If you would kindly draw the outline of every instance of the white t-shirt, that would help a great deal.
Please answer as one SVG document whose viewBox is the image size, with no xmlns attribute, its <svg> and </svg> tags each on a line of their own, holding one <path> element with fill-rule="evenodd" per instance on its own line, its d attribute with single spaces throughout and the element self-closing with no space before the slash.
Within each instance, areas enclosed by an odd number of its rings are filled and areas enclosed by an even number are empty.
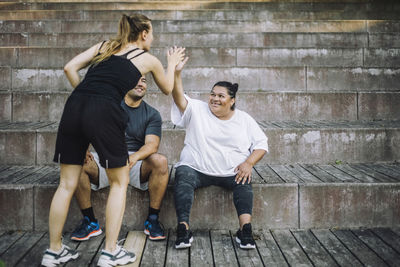
<svg viewBox="0 0 400 267">
<path fill-rule="evenodd" d="M 180 160 L 175 166 L 187 165 L 203 173 L 214 176 L 231 176 L 235 175 L 234 169 L 248 158 L 254 149 L 262 149 L 268 152 L 268 140 L 266 136 L 254 119 L 245 112 L 235 109 L 234 114 L 229 120 L 219 120 L 210 110 L 207 103 L 196 99 L 192 99 L 185 95 L 188 102 L 185 112 L 182 114 L 174 103 L 171 109 L 171 117 L 172 121 L 175 125 L 186 128 L 186 134 L 184 142 L 184 147 L 180 156 Z"/>
</svg>

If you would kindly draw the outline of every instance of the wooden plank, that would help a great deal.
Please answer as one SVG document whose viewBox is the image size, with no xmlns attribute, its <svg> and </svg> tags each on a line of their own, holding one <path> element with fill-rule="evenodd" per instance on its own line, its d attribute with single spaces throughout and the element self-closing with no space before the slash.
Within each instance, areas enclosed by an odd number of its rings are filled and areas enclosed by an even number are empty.
<svg viewBox="0 0 400 267">
<path fill-rule="evenodd" d="M 232 242 L 231 236 L 228 230 L 212 230 L 210 233 L 214 258 L 214 262 L 215 266 L 224 266 L 228 267 L 233 266 L 239 266 L 237 260 Z"/>
<path fill-rule="evenodd" d="M 16 174 L 12 175 L 10 175 L 6 181 L 7 183 L 12 184 L 13 184 L 22 179 L 43 168 L 42 166 L 28 166 L 24 168 L 22 170 Z"/>
<path fill-rule="evenodd" d="M 389 246 L 383 242 L 380 238 L 373 234 L 373 232 L 368 229 L 364 229 L 366 230 L 352 230 L 353 233 L 360 239 L 371 249 L 377 253 L 379 257 L 385 261 L 389 266 L 399 266 L 400 262 L 400 254 L 399 254 Z"/>
<path fill-rule="evenodd" d="M 256 172 L 255 168 L 252 168 L 251 183 L 254 184 L 265 184 L 265 182 L 259 174 L 260 173 Z"/>
<path fill-rule="evenodd" d="M 257 249 L 250 249 L 244 250 L 246 249 L 241 249 L 239 244 L 235 241 L 236 236 L 236 232 L 235 235 L 232 234 L 233 243 L 235 244 L 234 246 L 239 264 L 239 266 L 257 266 L 262 267 L 263 265 L 262 259 L 261 259 Z"/>
<path fill-rule="evenodd" d="M 211 243 L 210 235 L 209 231 L 205 230 L 198 230 L 193 232 L 194 238 L 191 248 L 190 249 L 190 266 L 213 266 L 212 246 Z"/>
<path fill-rule="evenodd" d="M 384 242 L 390 246 L 398 253 L 400 253 L 400 236 L 399 236 L 394 232 L 390 229 L 384 228 L 377 228 L 372 230 L 375 234 L 381 238 Z"/>
<path fill-rule="evenodd" d="M 288 183 L 304 183 L 304 181 L 288 169 L 283 165 L 268 165 L 270 166 L 272 170 L 274 170 L 277 174 L 282 179 Z"/>
<path fill-rule="evenodd" d="M 398 172 L 386 167 L 386 166 L 379 164 L 363 164 L 363 166 L 366 166 L 371 168 L 381 173 L 394 179 L 398 182 L 399 180 L 400 182 L 400 172 Z"/>
<path fill-rule="evenodd" d="M 338 164 L 336 165 L 332 165 L 336 168 L 354 177 L 360 181 L 364 183 L 380 183 L 381 181 L 370 176 L 351 167 L 347 164 Z"/>
<path fill-rule="evenodd" d="M 276 243 L 273 237 L 269 231 L 266 230 L 259 234 L 255 233 L 255 241 L 257 245 L 258 250 L 265 266 L 272 266 L 283 267 L 288 266 L 288 265 L 282 253 Z M 258 238 L 256 238 L 257 235 Z"/>
<path fill-rule="evenodd" d="M 41 262 L 43 255 L 45 251 L 49 246 L 49 235 L 47 231 L 42 237 L 23 258 L 22 260 L 18 262 L 17 267 L 22 267 L 31 266 L 33 262 L 37 265 Z"/>
<path fill-rule="evenodd" d="M 189 249 L 176 249 L 175 247 L 176 235 L 176 231 L 172 230 L 170 230 L 167 249 L 167 254 L 165 266 L 167 267 L 170 266 L 189 266 Z"/>
<path fill-rule="evenodd" d="M 273 236 L 285 257 L 285 258 L 290 266 L 313 266 L 309 259 L 307 257 L 305 253 L 298 243 L 289 230 L 275 230 L 271 231 Z"/>
<path fill-rule="evenodd" d="M 0 165 L 0 173 L 10 168 L 12 166 L 6 165 Z"/>
<path fill-rule="evenodd" d="M 3 170 L 5 171 L 0 172 L 0 183 L 2 183 L 6 181 L 9 176 L 14 175 L 23 170 L 23 167 L 19 166 L 11 166 L 10 168 Z"/>
<path fill-rule="evenodd" d="M 298 242 L 309 258 L 315 266 L 339 266 L 330 255 L 309 230 L 292 230 L 292 233 Z"/>
<path fill-rule="evenodd" d="M 167 250 L 168 241 L 169 237 L 168 238 L 168 233 L 166 230 L 166 235 L 167 235 L 165 240 L 156 241 L 152 241 L 148 238 L 147 240 L 141 262 L 141 267 L 160 266 L 164 266 L 166 252 Z M 172 241 L 175 242 L 175 240 Z"/>
<path fill-rule="evenodd" d="M 351 266 L 355 267 L 362 266 L 361 262 L 338 240 L 335 235 L 332 234 L 329 230 L 325 229 L 315 229 L 311 230 L 314 235 L 334 259 L 340 266 Z"/>
<path fill-rule="evenodd" d="M 399 164 L 395 164 L 388 163 L 384 164 L 381 165 L 385 165 L 384 166 L 391 169 L 396 172 L 400 172 L 400 166 Z"/>
<path fill-rule="evenodd" d="M 391 229 L 396 235 L 397 233 L 397 236 L 400 236 L 400 228 L 396 227 Z"/>
<path fill-rule="evenodd" d="M 386 264 L 370 249 L 359 239 L 349 230 L 332 230 L 333 234 L 344 244 L 363 265 L 368 266 L 386 266 Z"/>
<path fill-rule="evenodd" d="M 142 232 L 144 231 L 130 231 L 126 239 L 124 244 L 124 248 L 135 253 L 136 257 L 136 261 L 135 262 L 131 264 L 125 265 L 127 267 L 137 267 L 140 265 L 141 259 L 145 245 L 146 241 L 146 235 Z"/>
<path fill-rule="evenodd" d="M 80 255 L 80 256 L 76 259 L 64 265 L 68 267 L 79 266 L 89 266 L 89 265 L 94 259 L 98 251 L 99 251 L 105 237 L 105 235 L 101 235 L 90 239 L 90 241 L 77 242 L 75 242 L 79 244 L 77 248 Z"/>
<path fill-rule="evenodd" d="M 35 181 L 35 183 L 42 184 L 51 184 L 55 182 L 53 181 L 59 181 L 60 174 L 60 170 L 58 169 L 52 169 L 47 172 L 49 173 L 47 173 L 39 179 Z"/>
<path fill-rule="evenodd" d="M 378 180 L 382 181 L 380 182 L 390 183 L 394 181 L 396 181 L 396 179 L 394 179 L 388 176 L 382 174 L 366 166 L 364 166 L 360 164 L 350 164 L 351 167 L 371 176 Z"/>
<path fill-rule="evenodd" d="M 258 173 L 265 182 L 269 184 L 276 183 L 280 183 L 285 182 L 267 165 L 256 165 L 255 168 Z"/>
<path fill-rule="evenodd" d="M 337 179 L 343 182 L 347 182 L 354 183 L 360 182 L 359 180 L 354 177 L 331 165 L 326 165 L 322 164 L 324 165 L 318 165 L 318 167 L 335 177 Z"/>
<path fill-rule="evenodd" d="M 324 182 L 329 183 L 337 183 L 342 181 L 340 180 L 338 180 L 333 176 L 323 170 L 319 168 L 315 165 L 311 164 L 300 164 L 301 168 L 302 167 L 312 174 L 317 177 Z"/>
<path fill-rule="evenodd" d="M 292 164 L 285 167 L 287 167 L 287 168 L 299 177 L 306 183 L 321 183 L 321 180 L 320 180 L 309 172 L 303 168 L 298 164 Z"/>
<path fill-rule="evenodd" d="M 1 256 L 3 261 L 6 263 L 6 266 L 14 266 L 18 261 L 22 259 L 25 254 L 43 237 L 45 233 L 43 232 L 27 232 L 16 242 Z"/>
<path fill-rule="evenodd" d="M 4 233 L 0 238 L 0 256 L 9 248 L 18 240 L 24 235 L 24 233 L 20 231 L 11 231 Z"/>
<path fill-rule="evenodd" d="M 48 166 L 42 166 L 42 168 L 41 168 L 27 176 L 26 176 L 15 183 L 19 184 L 36 184 L 35 180 L 36 181 L 40 179 L 45 175 L 52 170 L 54 170 L 54 167 Z"/>
</svg>

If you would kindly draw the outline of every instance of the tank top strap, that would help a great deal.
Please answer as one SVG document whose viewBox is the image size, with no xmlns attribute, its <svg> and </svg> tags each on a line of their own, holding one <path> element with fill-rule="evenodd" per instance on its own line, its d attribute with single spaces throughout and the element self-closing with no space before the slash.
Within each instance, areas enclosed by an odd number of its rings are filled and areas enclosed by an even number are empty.
<svg viewBox="0 0 400 267">
<path fill-rule="evenodd" d="M 100 51 L 106 41 L 105 39 L 101 44 L 98 50 L 97 56 L 98 55 L 102 54 L 100 52 Z"/>
<path fill-rule="evenodd" d="M 134 57 L 129 58 L 129 60 L 130 60 L 139 56 L 147 52 L 145 51 L 143 51 L 139 53 L 138 54 L 133 56 Z"/>
<path fill-rule="evenodd" d="M 131 50 L 130 50 L 127 52 L 121 55 L 118 56 L 123 57 L 127 58 L 127 57 L 130 53 L 135 51 L 139 49 L 140 48 L 135 48 Z"/>
</svg>

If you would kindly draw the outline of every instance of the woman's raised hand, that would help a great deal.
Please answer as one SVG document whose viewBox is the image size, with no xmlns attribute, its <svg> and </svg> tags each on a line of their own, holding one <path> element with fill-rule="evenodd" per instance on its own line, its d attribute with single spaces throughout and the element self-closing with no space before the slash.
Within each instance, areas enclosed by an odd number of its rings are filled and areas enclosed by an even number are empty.
<svg viewBox="0 0 400 267">
<path fill-rule="evenodd" d="M 187 58 L 184 58 L 184 60 L 180 61 L 178 65 L 176 66 L 175 71 L 177 72 L 181 72 L 183 68 L 187 61 L 188 61 L 189 57 L 185 57 Z"/>
<path fill-rule="evenodd" d="M 168 50 L 167 55 L 168 64 L 172 64 L 174 67 L 175 68 L 178 64 L 184 60 L 185 56 L 185 48 L 181 47 L 175 47 L 172 47 Z"/>
</svg>

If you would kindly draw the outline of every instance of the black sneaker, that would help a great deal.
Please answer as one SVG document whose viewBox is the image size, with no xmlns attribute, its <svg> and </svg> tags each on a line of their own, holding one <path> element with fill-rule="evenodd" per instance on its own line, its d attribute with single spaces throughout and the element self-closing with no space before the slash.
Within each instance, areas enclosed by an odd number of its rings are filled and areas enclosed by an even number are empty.
<svg viewBox="0 0 400 267">
<path fill-rule="evenodd" d="M 59 253 L 55 252 L 49 249 L 46 250 L 42 259 L 41 266 L 52 267 L 56 266 L 60 264 L 65 263 L 74 259 L 78 258 L 79 254 L 78 252 L 72 249 L 65 245 L 63 245 Z"/>
<path fill-rule="evenodd" d="M 239 243 L 241 249 L 254 249 L 255 247 L 255 242 L 252 235 L 252 231 L 251 224 L 249 223 L 244 225 L 243 226 L 242 230 L 239 229 L 237 232 L 236 238 L 236 242 Z"/>
<path fill-rule="evenodd" d="M 191 231 L 186 229 L 186 228 L 185 224 L 178 224 L 177 231 L 177 238 L 175 244 L 175 248 L 177 249 L 186 248 L 190 247 L 192 242 L 193 242 L 193 236 Z"/>
<path fill-rule="evenodd" d="M 71 239 L 77 241 L 84 241 L 96 236 L 102 234 L 102 230 L 99 225 L 98 221 L 94 222 L 90 222 L 89 217 L 85 216 L 81 223 L 74 231 L 71 235 Z"/>
<path fill-rule="evenodd" d="M 166 237 L 163 229 L 159 221 L 158 220 L 158 216 L 156 215 L 150 215 L 147 219 L 144 224 L 145 228 L 144 233 L 149 236 L 149 239 L 152 240 L 164 240 Z"/>
</svg>

